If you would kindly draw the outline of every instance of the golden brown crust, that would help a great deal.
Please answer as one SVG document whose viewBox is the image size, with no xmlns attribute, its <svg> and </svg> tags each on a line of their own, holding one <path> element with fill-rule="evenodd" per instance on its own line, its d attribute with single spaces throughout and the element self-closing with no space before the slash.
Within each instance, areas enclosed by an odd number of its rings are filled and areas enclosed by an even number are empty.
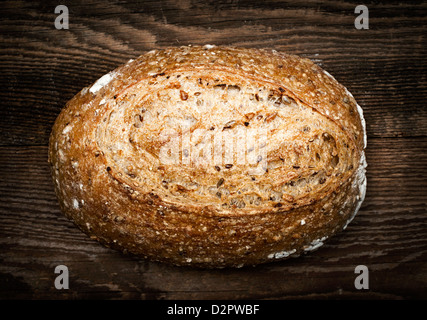
<svg viewBox="0 0 427 320">
<path fill-rule="evenodd" d="M 331 76 L 309 60 L 274 51 L 225 47 L 205 46 L 201 47 L 179 47 L 149 52 L 106 75 L 71 99 L 56 120 L 50 139 L 49 156 L 55 188 L 62 209 L 83 231 L 110 247 L 174 264 L 210 267 L 238 266 L 261 263 L 297 255 L 315 249 L 350 222 L 363 200 L 366 185 L 364 151 L 366 141 L 363 116 L 352 95 Z M 253 148 L 243 149 L 245 161 L 240 163 L 235 149 L 229 161 L 224 161 L 225 153 L 221 152 L 221 163 L 215 161 L 215 138 L 230 135 L 238 147 L 240 137 L 262 132 L 266 140 L 263 146 L 258 145 L 256 161 L 248 163 Z M 184 141 L 192 148 L 188 159 Z M 174 149 L 177 155 L 171 163 L 170 154 Z"/>
</svg>

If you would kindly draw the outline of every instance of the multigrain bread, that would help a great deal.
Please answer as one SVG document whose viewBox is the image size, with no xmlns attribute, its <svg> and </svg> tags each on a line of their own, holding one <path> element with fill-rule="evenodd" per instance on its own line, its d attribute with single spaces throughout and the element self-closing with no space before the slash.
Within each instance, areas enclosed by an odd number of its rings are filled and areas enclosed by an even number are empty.
<svg viewBox="0 0 427 320">
<path fill-rule="evenodd" d="M 83 231 L 106 246 L 161 262 L 211 268 L 252 265 L 283 259 L 317 249 L 330 237 L 347 226 L 360 208 L 366 191 L 365 160 L 366 135 L 362 111 L 351 94 L 328 73 L 309 60 L 272 50 L 248 49 L 207 45 L 178 47 L 151 51 L 103 76 L 90 87 L 85 88 L 67 103 L 55 122 L 50 139 L 49 158 L 55 188 L 62 211 Z"/>
</svg>

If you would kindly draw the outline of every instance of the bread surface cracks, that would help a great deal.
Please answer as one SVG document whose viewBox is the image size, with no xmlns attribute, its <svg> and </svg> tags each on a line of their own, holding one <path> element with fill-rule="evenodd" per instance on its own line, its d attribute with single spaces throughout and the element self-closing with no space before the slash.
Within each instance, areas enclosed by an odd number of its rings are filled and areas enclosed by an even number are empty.
<svg viewBox="0 0 427 320">
<path fill-rule="evenodd" d="M 173 71 L 145 79 L 124 91 L 117 97 L 106 102 L 110 107 L 97 128 L 98 147 L 105 157 L 111 175 L 122 182 L 132 194 L 155 194 L 165 202 L 174 203 L 186 202 L 198 206 L 211 205 L 220 210 L 288 208 L 309 203 L 315 194 L 330 193 L 337 187 L 337 183 L 347 180 L 351 175 L 354 167 L 354 145 L 338 125 L 285 93 L 285 87 L 223 71 L 215 71 L 215 77 L 209 70 L 195 71 Z"/>
</svg>

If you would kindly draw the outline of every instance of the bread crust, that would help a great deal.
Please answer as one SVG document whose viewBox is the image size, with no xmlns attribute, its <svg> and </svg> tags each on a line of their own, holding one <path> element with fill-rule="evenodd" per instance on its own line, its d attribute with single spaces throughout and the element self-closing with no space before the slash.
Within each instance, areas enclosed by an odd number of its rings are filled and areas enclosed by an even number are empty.
<svg viewBox="0 0 427 320">
<path fill-rule="evenodd" d="M 208 268 L 237 267 L 281 260 L 316 249 L 327 239 L 347 226 L 359 209 L 366 192 L 365 159 L 366 135 L 362 111 L 351 94 L 328 73 L 309 60 L 272 50 L 208 46 L 177 47 L 150 51 L 102 77 L 89 88 L 85 88 L 68 102 L 53 126 L 49 144 L 49 158 L 55 189 L 62 211 L 83 231 L 106 246 L 162 262 Z M 248 174 L 247 163 L 239 166 L 230 164 L 199 166 L 162 162 L 161 153 L 163 147 L 177 137 L 182 140 L 188 133 L 202 132 L 205 136 L 212 131 L 222 134 L 229 132 L 247 132 L 251 128 L 268 128 L 268 144 L 263 173 Z M 175 125 L 180 128 L 165 137 L 161 134 Z M 179 161 L 184 161 L 185 153 L 182 147 L 179 151 Z M 274 112 L 279 98 L 280 110 Z"/>
</svg>

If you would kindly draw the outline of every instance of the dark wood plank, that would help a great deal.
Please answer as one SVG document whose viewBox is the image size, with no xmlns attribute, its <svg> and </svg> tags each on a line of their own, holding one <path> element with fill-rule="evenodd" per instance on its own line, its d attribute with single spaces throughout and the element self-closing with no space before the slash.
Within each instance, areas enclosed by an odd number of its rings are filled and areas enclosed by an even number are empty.
<svg viewBox="0 0 427 320">
<path fill-rule="evenodd" d="M 43 146 L 15 147 L 0 147 L 0 173 L 3 179 L 0 183 L 0 239 L 1 243 L 0 260 L 0 299 L 11 296 L 25 298 L 61 298 L 192 299 L 206 299 L 265 298 L 269 299 L 298 298 L 425 298 L 425 288 L 427 284 L 427 229 L 426 210 L 427 188 L 427 138 L 396 138 L 378 139 L 374 138 L 369 141 L 367 156 L 369 166 L 367 197 L 357 217 L 344 232 L 333 238 L 317 251 L 307 256 L 282 262 L 234 270 L 199 270 L 167 266 L 124 255 L 103 247 L 82 233 L 60 213 L 53 190 L 47 163 L 47 148 Z M 368 266 L 370 273 L 370 291 L 359 291 L 354 288 L 354 268 L 360 264 Z M 59 291 L 54 288 L 54 267 L 60 264 L 68 266 L 70 273 L 70 289 Z"/>
<path fill-rule="evenodd" d="M 5 18 L 0 23 L 2 31 L 0 38 L 0 84 L 7 89 L 0 92 L 0 100 L 5 105 L 0 111 L 0 132 L 2 145 L 19 144 L 46 144 L 54 120 L 65 103 L 82 88 L 129 59 L 154 48 L 177 45 L 215 43 L 252 47 L 269 47 L 308 57 L 329 71 L 353 93 L 365 111 L 369 136 L 427 136 L 427 108 L 419 106 L 427 97 L 427 66 L 425 62 L 427 51 L 424 36 L 427 19 L 427 4 L 415 2 L 406 6 L 390 3 L 370 7 L 370 30 L 358 30 L 354 29 L 354 9 L 356 2 L 330 1 L 322 5 L 311 2 L 290 5 L 277 2 L 246 1 L 240 4 L 208 2 L 204 3 L 153 1 L 127 3 L 110 1 L 77 2 L 70 6 L 70 30 L 58 30 L 54 28 L 54 5 L 47 2 L 10 2 L 0 9 L 0 14 Z"/>
</svg>

